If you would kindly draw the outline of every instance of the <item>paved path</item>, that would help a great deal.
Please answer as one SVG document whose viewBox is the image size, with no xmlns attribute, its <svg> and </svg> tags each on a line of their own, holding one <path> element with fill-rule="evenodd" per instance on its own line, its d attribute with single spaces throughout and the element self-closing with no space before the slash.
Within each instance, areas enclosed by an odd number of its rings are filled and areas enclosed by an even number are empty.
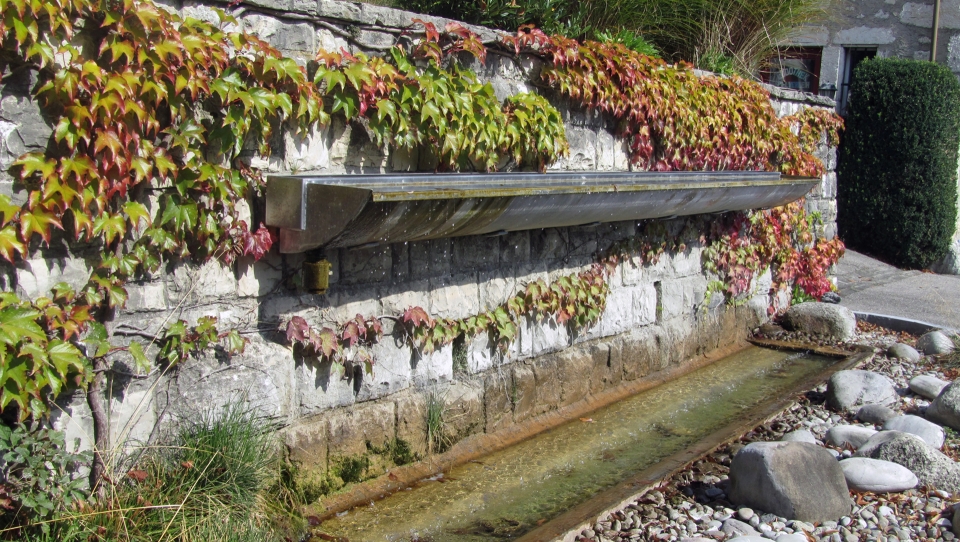
<svg viewBox="0 0 960 542">
<path fill-rule="evenodd" d="M 858 312 L 869 312 L 918 320 L 960 330 L 960 276 L 925 273 L 918 271 L 904 271 L 848 249 L 839 263 L 837 273 L 839 293 L 842 298 L 842 305 Z"/>
</svg>

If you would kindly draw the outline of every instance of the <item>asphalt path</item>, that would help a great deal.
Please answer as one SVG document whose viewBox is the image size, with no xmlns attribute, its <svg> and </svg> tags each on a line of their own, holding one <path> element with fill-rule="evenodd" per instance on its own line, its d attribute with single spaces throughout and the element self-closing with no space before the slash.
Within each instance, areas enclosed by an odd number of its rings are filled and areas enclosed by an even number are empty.
<svg viewBox="0 0 960 542">
<path fill-rule="evenodd" d="M 960 276 L 936 274 L 918 271 L 905 271 L 848 249 L 837 266 L 837 284 L 843 305 L 856 312 L 865 312 L 911 319 L 960 330 Z"/>
</svg>

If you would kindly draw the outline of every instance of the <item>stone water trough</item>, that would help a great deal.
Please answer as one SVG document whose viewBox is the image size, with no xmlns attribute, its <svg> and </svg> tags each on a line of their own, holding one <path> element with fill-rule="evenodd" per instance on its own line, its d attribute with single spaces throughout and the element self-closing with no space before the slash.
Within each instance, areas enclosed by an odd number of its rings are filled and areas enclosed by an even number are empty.
<svg viewBox="0 0 960 542">
<path fill-rule="evenodd" d="M 575 226 L 618 221 L 661 218 L 780 206 L 805 196 L 820 179 L 782 176 L 776 172 L 725 171 L 721 172 L 551 172 L 349 175 L 301 175 L 273 176 L 268 179 L 266 195 L 266 224 L 280 228 L 280 252 L 297 253 L 319 248 L 344 248 L 472 235 L 489 235 L 530 229 Z"/>
</svg>

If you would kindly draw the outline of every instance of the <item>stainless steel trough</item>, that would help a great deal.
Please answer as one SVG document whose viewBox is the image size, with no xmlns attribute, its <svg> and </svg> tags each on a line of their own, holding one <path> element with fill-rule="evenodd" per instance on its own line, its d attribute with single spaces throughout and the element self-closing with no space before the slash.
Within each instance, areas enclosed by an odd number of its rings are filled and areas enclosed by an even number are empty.
<svg viewBox="0 0 960 542">
<path fill-rule="evenodd" d="M 272 176 L 268 178 L 266 194 L 266 225 L 280 228 L 280 252 L 295 253 L 322 247 L 339 248 L 524 230 L 774 207 L 790 202 L 807 194 L 819 181 L 815 178 L 783 177 L 777 172 L 587 172 L 462 174 L 313 175 Z"/>
</svg>

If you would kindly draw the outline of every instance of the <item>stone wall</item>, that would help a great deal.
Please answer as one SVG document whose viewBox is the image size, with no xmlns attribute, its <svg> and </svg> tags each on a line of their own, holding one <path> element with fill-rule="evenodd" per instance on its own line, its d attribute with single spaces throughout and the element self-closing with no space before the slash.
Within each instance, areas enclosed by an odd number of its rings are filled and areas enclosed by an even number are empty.
<svg viewBox="0 0 960 542">
<path fill-rule="evenodd" d="M 910 2 L 899 0 L 844 0 L 834 4 L 833 9 L 822 26 L 807 28 L 791 41 L 791 45 L 823 47 L 820 78 L 821 84 L 834 84 L 839 87 L 842 77 L 844 47 L 876 47 L 878 56 L 930 60 L 934 1 Z M 960 0 L 942 0 L 937 53 L 937 60 L 949 66 L 955 73 L 960 73 Z"/>
<path fill-rule="evenodd" d="M 534 279 L 550 280 L 588 268 L 596 252 L 637 233 L 642 224 L 623 222 L 584 227 L 522 231 L 496 237 L 467 237 L 327 252 L 333 267 L 330 290 L 323 296 L 304 294 L 291 285 L 303 261 L 302 255 L 271 254 L 259 262 L 241 260 L 233 265 L 176 266 L 168 272 L 128 286 L 131 299 L 110 325 L 116 336 L 151 336 L 176 319 L 194 322 L 203 315 L 216 315 L 224 328 L 239 328 L 250 342 L 244 354 L 231 357 L 215 351 L 144 379 L 125 375 L 132 370 L 119 363 L 109 391 L 114 441 L 149 441 L 175 421 L 234 399 L 246 401 L 281 425 L 293 455 L 319 473 L 340 459 L 375 452 L 400 439 L 421 456 L 426 450 L 426 409 L 431 397 L 443 402 L 451 438 L 494 432 L 740 340 L 767 315 L 770 273 L 758 278 L 751 292 L 735 308 L 707 295 L 709 277 L 702 270 L 698 230 L 710 217 L 689 217 L 662 222 L 671 236 L 689 238 L 684 251 L 665 254 L 657 264 L 623 263 L 611 280 L 606 310 L 596 326 L 579 331 L 552 321 L 525 321 L 509 350 L 501 355 L 485 336 L 424 355 L 409 349 L 394 318 L 411 306 L 422 306 L 436 317 L 461 318 L 498 306 Z M 414 15 L 375 6 L 331 1 L 246 1 L 236 12 L 240 25 L 261 35 L 288 55 L 306 63 L 318 48 L 376 51 L 391 43 Z M 251 161 L 268 172 L 355 173 L 433 169 L 429 156 L 390 154 L 370 142 L 363 130 L 337 119 L 302 140 L 280 132 L 276 153 L 268 159 L 252 156 Z M 383 316 L 386 336 L 371 352 L 376 360 L 372 374 L 295 357 L 277 330 L 295 314 L 318 326 L 344 322 L 357 315 Z M 572 152 L 553 169 L 610 171 L 628 169 L 627 156 L 608 119 L 561 104 Z M 52 130 L 29 95 L 30 81 L 5 79 L 0 106 L 0 169 L 5 170 L 22 151 L 46 147 Z M 84 285 L 90 270 L 83 253 L 72 253 L 57 244 L 3 271 L 4 287 L 34 298 L 47 292 L 58 281 Z M 528 89 L 537 64 L 491 55 L 486 66 L 474 66 L 502 98 Z M 834 236 L 836 211 L 835 149 L 823 149 L 822 157 L 831 171 L 807 201 L 823 218 L 822 235 Z M 93 425 L 82 391 L 64 396 L 55 423 L 89 446 Z M 808 106 L 833 107 L 831 102 L 782 90 L 773 95 L 774 106 L 782 116 Z M 209 18 L 212 12 L 204 5 L 186 2 L 169 6 L 196 17 Z M 3 178 L 0 190 L 11 193 L 10 177 Z M 487 41 L 496 38 L 490 30 L 478 29 Z"/>
</svg>

